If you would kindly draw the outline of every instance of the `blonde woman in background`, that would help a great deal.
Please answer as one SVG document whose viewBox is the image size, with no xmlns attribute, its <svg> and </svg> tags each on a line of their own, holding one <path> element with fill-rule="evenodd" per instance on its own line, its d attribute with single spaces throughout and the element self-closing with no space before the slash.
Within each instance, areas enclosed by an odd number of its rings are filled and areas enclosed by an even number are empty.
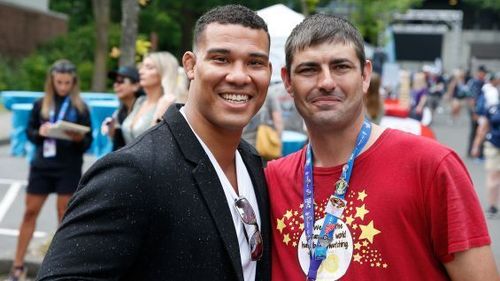
<svg viewBox="0 0 500 281">
<path fill-rule="evenodd" d="M 138 98 L 133 107 L 131 112 L 124 121 L 122 125 L 122 132 L 126 144 L 130 143 L 134 139 L 156 123 L 156 114 L 160 101 L 164 99 L 168 102 L 167 106 L 175 101 L 175 90 L 177 86 L 177 70 L 179 66 L 177 59 L 170 52 L 158 52 L 152 53 L 145 56 L 139 69 L 140 80 L 140 84 L 146 94 Z"/>
<path fill-rule="evenodd" d="M 381 119 L 385 112 L 383 99 L 380 94 L 380 87 L 381 81 L 380 76 L 376 73 L 372 73 L 370 84 L 367 93 L 364 97 L 364 101 L 367 111 L 367 115 L 372 122 L 376 124 L 380 124 Z"/>
<path fill-rule="evenodd" d="M 168 87 L 169 91 L 165 93 L 159 101 L 154 117 L 155 122 L 162 118 L 168 107 L 175 102 L 184 104 L 187 100 L 188 79 L 184 71 L 183 67 L 178 67 L 177 74 L 174 78 L 174 73 L 172 73 L 165 79 L 165 83 Z"/>
</svg>

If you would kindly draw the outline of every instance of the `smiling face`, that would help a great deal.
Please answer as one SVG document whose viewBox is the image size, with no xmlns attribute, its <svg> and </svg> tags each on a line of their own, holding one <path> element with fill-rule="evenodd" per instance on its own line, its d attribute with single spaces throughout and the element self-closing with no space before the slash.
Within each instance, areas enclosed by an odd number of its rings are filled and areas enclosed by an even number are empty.
<svg viewBox="0 0 500 281">
<path fill-rule="evenodd" d="M 265 99 L 271 76 L 271 66 L 269 60 L 269 41 L 267 33 L 260 29 L 253 29 L 239 25 L 211 23 L 206 28 L 201 35 L 195 53 L 187 52 L 183 58 L 183 64 L 189 79 L 191 80 L 189 96 L 186 106 L 186 110 L 192 124 L 203 124 L 208 127 L 241 132 L 244 127 L 261 107 Z"/>
<path fill-rule="evenodd" d="M 332 128 L 347 128 L 363 116 L 363 96 L 368 89 L 371 73 L 371 64 L 368 60 L 362 70 L 353 45 L 337 42 L 327 42 L 297 51 L 294 55 L 289 74 L 285 68 L 282 69 L 282 76 L 287 90 L 294 98 L 296 106 L 309 128 L 315 128 L 325 129 L 326 126 Z"/>
<path fill-rule="evenodd" d="M 54 88 L 56 93 L 60 96 L 66 96 L 70 93 L 73 88 L 75 79 L 73 75 L 74 74 L 62 72 L 54 72 L 52 75 L 52 79 Z"/>
</svg>

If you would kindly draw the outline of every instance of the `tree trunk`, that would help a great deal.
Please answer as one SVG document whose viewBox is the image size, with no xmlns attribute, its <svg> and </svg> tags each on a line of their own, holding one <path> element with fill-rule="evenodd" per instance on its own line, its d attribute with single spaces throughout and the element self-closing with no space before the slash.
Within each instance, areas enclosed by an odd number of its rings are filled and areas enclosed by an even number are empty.
<svg viewBox="0 0 500 281">
<path fill-rule="evenodd" d="M 96 43 L 94 55 L 94 65 L 92 82 L 91 91 L 105 91 L 106 87 L 106 64 L 108 49 L 108 29 L 110 21 L 110 0 L 92 0 L 93 12 L 96 24 Z"/>
<path fill-rule="evenodd" d="M 121 21 L 122 30 L 120 48 L 120 53 L 119 66 L 129 66 L 135 64 L 136 47 L 136 43 L 138 28 L 138 16 L 140 8 L 137 0 L 122 0 L 122 23 Z"/>
<path fill-rule="evenodd" d="M 309 9 L 307 3 L 307 2 L 308 1 L 304 0 L 299 1 L 301 2 L 302 13 L 306 18 L 309 14 Z"/>
</svg>

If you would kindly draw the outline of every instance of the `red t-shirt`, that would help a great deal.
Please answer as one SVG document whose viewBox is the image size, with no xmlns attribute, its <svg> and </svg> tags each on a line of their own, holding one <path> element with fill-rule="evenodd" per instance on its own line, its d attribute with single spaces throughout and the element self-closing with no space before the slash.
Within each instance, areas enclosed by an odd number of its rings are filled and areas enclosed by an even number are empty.
<svg viewBox="0 0 500 281">
<path fill-rule="evenodd" d="M 453 253 L 490 244 L 490 239 L 482 210 L 468 172 L 456 153 L 433 140 L 390 129 L 387 129 L 373 145 L 356 158 L 346 199 L 348 204 L 334 234 L 335 238 L 329 246 L 328 255 L 318 271 L 318 280 L 425 280 L 450 280 L 442 263 L 453 260 Z M 273 250 L 272 271 L 273 280 L 304 281 L 309 262 L 305 239 L 302 209 L 305 148 L 284 158 L 270 162 L 265 171 L 268 184 L 271 204 Z M 340 176 L 342 165 L 329 168 L 314 168 L 315 222 L 323 218 L 327 199 L 333 192 L 333 186 Z"/>
</svg>

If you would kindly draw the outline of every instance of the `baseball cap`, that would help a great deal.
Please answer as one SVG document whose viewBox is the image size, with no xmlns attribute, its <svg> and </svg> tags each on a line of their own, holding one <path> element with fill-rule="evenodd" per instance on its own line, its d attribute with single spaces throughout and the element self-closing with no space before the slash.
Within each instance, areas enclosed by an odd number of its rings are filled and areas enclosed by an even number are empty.
<svg viewBox="0 0 500 281">
<path fill-rule="evenodd" d="M 108 78 L 112 79 L 113 81 L 118 75 L 121 76 L 129 78 L 134 84 L 140 80 L 139 75 L 139 74 L 136 68 L 131 66 L 122 66 L 117 69 L 109 72 L 108 73 Z"/>
<path fill-rule="evenodd" d="M 478 71 L 479 71 L 483 72 L 488 73 L 488 71 L 486 67 L 487 66 L 481 65 L 478 67 Z"/>
</svg>

